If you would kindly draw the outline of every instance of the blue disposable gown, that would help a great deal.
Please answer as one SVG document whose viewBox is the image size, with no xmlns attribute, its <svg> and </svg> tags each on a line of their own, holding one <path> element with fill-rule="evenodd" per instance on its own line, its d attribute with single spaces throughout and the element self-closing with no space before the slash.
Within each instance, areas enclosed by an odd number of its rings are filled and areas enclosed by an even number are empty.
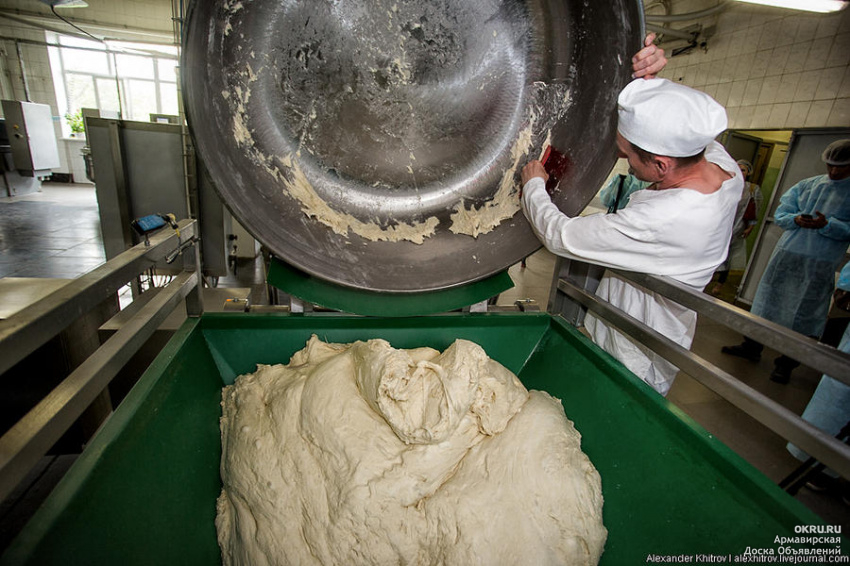
<svg viewBox="0 0 850 566">
<path fill-rule="evenodd" d="M 836 271 L 850 243 L 850 178 L 834 182 L 824 175 L 802 180 L 783 195 L 775 215 L 775 224 L 784 230 L 772 254 L 757 290 L 751 311 L 752 313 L 808 336 L 819 337 L 825 325 Z M 819 230 L 801 228 L 793 221 L 800 213 L 814 216 L 817 210 L 827 216 L 828 224 Z"/>
<path fill-rule="evenodd" d="M 652 183 L 639 180 L 630 174 L 625 176 L 622 190 L 617 205 L 617 210 L 625 208 L 629 201 L 631 194 L 639 190 L 643 190 Z M 620 182 L 620 175 L 615 175 L 602 191 L 600 191 L 599 196 L 601 202 L 605 208 L 610 210 L 617 196 Z"/>
<path fill-rule="evenodd" d="M 832 435 L 836 435 L 850 420 L 850 386 L 824 374 L 810 401 L 802 414 L 802 418 L 817 427 Z M 837 287 L 850 292 L 850 262 L 843 268 Z M 840 351 L 850 354 L 850 326 L 848 326 L 838 347 Z M 796 457 L 801 460 L 805 460 L 809 456 L 792 444 L 788 444 L 788 450 Z"/>
</svg>

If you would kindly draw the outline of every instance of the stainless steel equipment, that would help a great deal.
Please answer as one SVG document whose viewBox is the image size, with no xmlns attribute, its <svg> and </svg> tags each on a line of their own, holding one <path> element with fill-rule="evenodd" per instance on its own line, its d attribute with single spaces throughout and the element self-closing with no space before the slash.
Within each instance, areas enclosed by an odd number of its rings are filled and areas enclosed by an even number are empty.
<svg viewBox="0 0 850 566">
<path fill-rule="evenodd" d="M 30 177 L 41 177 L 50 175 L 51 169 L 60 167 L 60 160 L 50 105 L 10 100 L 2 100 L 2 106 L 6 122 L 6 127 L 15 167 L 22 175 Z"/>
<path fill-rule="evenodd" d="M 96 173 L 96 188 L 106 259 L 112 259 L 134 245 L 138 240 L 131 231 L 130 222 L 133 218 L 160 213 L 174 213 L 179 219 L 196 215 L 203 227 L 201 235 L 204 273 L 213 277 L 227 274 L 227 234 L 231 233 L 230 216 L 220 202 L 203 167 L 192 168 L 190 174 L 196 177 L 197 189 L 196 202 L 192 202 L 184 184 L 187 173 L 183 144 L 183 129 L 178 125 L 86 117 L 86 126 L 91 162 Z M 162 262 L 159 267 L 163 269 L 169 267 Z"/>
<path fill-rule="evenodd" d="M 193 3 L 188 14 L 182 74 L 190 129 L 224 201 L 244 227 L 282 259 L 324 280 L 360 289 L 404 293 L 452 288 L 500 272 L 540 246 L 518 207 L 519 170 L 550 143 L 570 159 L 570 167 L 554 196 L 560 208 L 575 214 L 592 198 L 614 161 L 616 95 L 630 77 L 630 57 L 640 46 L 642 5 L 632 0 L 601 2 L 554 0 L 453 2 L 382 0 L 366 4 L 350 2 L 217 1 Z"/>
<path fill-rule="evenodd" d="M 4 196 L 12 197 L 34 192 L 39 191 L 41 187 L 41 182 L 39 178 L 35 177 L 24 177 L 17 170 L 15 166 L 11 145 L 10 146 L 6 128 L 5 120 L 0 120 L 0 171 L 2 171 L 4 191 Z"/>
</svg>

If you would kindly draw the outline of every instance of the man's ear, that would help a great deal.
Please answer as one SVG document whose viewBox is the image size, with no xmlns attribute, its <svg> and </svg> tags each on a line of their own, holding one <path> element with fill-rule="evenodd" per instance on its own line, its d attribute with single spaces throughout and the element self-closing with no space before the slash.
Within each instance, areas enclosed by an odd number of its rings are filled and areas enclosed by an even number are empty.
<svg viewBox="0 0 850 566">
<path fill-rule="evenodd" d="M 662 177 L 666 176 L 672 169 L 674 165 L 673 160 L 667 157 L 663 156 L 657 156 L 657 155 L 653 157 L 653 167 L 658 175 Z"/>
</svg>

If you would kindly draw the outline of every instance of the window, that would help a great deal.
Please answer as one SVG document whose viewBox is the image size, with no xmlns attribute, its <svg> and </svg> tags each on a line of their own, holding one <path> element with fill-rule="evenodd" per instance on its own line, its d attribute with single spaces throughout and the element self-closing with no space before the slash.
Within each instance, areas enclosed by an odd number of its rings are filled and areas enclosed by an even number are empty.
<svg viewBox="0 0 850 566">
<path fill-rule="evenodd" d="M 178 114 L 177 68 L 178 64 L 177 48 L 169 45 L 157 45 L 112 41 L 101 43 L 47 32 L 47 42 L 52 45 L 48 49 L 60 115 L 75 114 L 82 108 L 96 108 L 103 111 L 120 112 L 124 120 L 149 121 L 150 114 Z M 67 137 L 71 132 L 68 121 L 62 121 L 63 132 Z"/>
</svg>

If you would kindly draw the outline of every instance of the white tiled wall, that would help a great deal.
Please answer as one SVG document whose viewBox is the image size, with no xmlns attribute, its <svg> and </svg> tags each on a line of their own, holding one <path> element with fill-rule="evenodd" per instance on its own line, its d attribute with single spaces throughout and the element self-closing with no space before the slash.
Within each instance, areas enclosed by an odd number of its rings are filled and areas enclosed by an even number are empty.
<svg viewBox="0 0 850 566">
<path fill-rule="evenodd" d="M 820 15 L 730 2 L 731 7 L 716 17 L 716 34 L 707 41 L 707 50 L 695 50 L 689 54 L 672 57 L 661 76 L 702 90 L 714 97 L 727 108 L 731 128 L 778 128 L 850 126 L 850 8 L 836 14 Z M 677 14 L 712 6 L 717 2 L 674 3 Z M 672 27 L 680 27 L 684 24 L 666 24 Z"/>
</svg>

